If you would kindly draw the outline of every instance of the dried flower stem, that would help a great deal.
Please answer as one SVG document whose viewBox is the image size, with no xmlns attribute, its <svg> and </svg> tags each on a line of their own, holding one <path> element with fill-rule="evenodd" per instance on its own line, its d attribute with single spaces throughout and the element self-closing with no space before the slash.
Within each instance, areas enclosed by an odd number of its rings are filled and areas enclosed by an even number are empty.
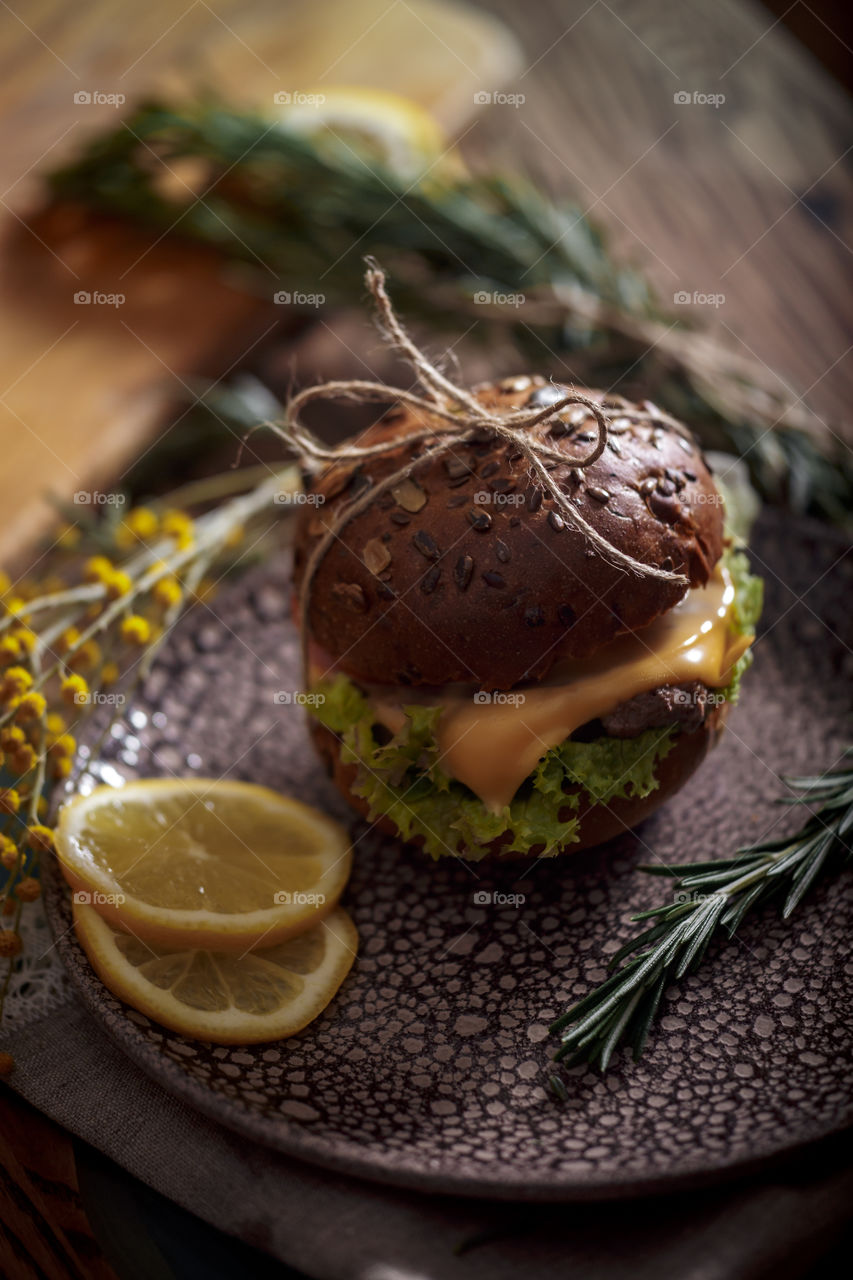
<svg viewBox="0 0 853 1280">
<path fill-rule="evenodd" d="M 282 511 L 273 502 L 282 492 L 294 493 L 302 485 L 298 469 L 291 464 L 279 470 L 216 478 L 191 490 L 202 501 L 250 488 L 194 521 L 180 511 L 165 514 L 179 517 L 188 540 L 178 544 L 164 521 L 156 539 L 122 562 L 119 571 L 102 555 L 98 582 L 16 596 L 14 606 L 7 609 L 0 630 L 5 647 L 0 664 L 0 724 L 6 756 L 0 750 L 0 846 L 4 859 L 0 890 L 6 970 L 0 985 L 0 1015 L 20 953 L 19 927 L 23 905 L 36 896 L 39 865 L 44 850 L 50 847 L 51 830 L 38 822 L 47 787 L 54 778 L 71 776 L 71 786 L 86 768 L 80 753 L 72 764 L 76 744 L 64 717 L 49 709 L 50 698 L 81 704 L 79 719 L 95 688 L 73 670 L 75 655 L 97 664 L 98 679 L 105 683 L 105 654 L 119 671 L 113 655 L 124 658 L 123 692 L 95 749 L 96 753 L 120 713 L 127 697 L 144 681 L 156 656 L 189 601 L 194 598 L 205 575 L 233 543 L 235 534 L 264 512 Z M 152 592 L 167 578 L 172 587 L 157 601 Z M 95 657 L 85 651 L 96 636 L 110 637 L 95 649 Z M 135 513 L 158 526 L 158 518 L 147 508 Z M 9 589 L 8 578 L 0 589 L 0 609 Z M 64 678 L 58 690 L 51 682 L 58 674 Z M 135 610 L 150 607 L 149 619 Z M 60 721 L 48 730 L 51 715 Z M 60 762 L 49 768 L 55 751 Z M 103 543 L 92 531 L 96 547 Z M 62 641 L 58 656 L 53 648 Z"/>
</svg>

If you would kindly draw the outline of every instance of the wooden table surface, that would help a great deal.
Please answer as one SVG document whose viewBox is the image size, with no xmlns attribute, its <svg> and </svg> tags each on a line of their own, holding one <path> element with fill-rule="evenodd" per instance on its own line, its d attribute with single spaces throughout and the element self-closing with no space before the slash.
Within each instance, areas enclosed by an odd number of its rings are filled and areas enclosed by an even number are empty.
<svg viewBox="0 0 853 1280">
<path fill-rule="evenodd" d="M 701 311 L 731 342 L 771 366 L 822 415 L 853 422 L 853 370 L 849 359 L 853 190 L 850 99 L 760 6 L 740 0 L 595 0 L 542 0 L 527 7 L 524 27 L 514 27 L 530 54 L 530 66 L 516 81 L 527 100 L 519 109 L 491 107 L 469 140 L 479 149 L 519 157 L 556 190 L 571 190 L 607 228 L 612 246 L 644 267 L 667 302 L 678 292 L 725 295 L 725 303 Z M 489 8 L 512 23 L 516 0 L 490 0 Z M 726 96 L 720 107 L 692 101 L 693 94 Z M 689 94 L 690 104 L 676 105 L 675 94 Z"/>
<path fill-rule="evenodd" d="M 0 154 L 0 436 L 4 450 L 0 479 L 0 563 L 48 527 L 55 514 L 46 494 L 66 498 L 106 489 L 163 423 L 190 403 L 192 375 L 221 376 L 273 332 L 287 338 L 298 321 L 273 304 L 273 282 L 265 299 L 233 285 L 217 254 L 134 226 L 64 209 L 33 217 L 33 210 L 44 197 L 42 173 L 67 161 L 98 131 L 113 128 L 123 111 L 142 96 L 166 95 L 173 100 L 211 91 L 275 121 L 275 94 L 332 91 L 355 84 L 409 95 L 451 132 L 468 123 L 480 81 L 501 82 L 521 65 L 520 48 L 505 27 L 487 14 L 443 0 L 357 0 L 276 0 L 217 0 L 215 7 L 197 0 L 177 10 L 172 0 L 91 0 L 75 6 L 63 0 L 30 0 L 25 16 L 14 17 L 12 5 L 0 4 L 0 116 L 4 124 L 4 146 Z"/>
<path fill-rule="evenodd" d="M 721 305 L 706 307 L 708 319 L 732 341 L 781 373 L 825 421 L 842 423 L 849 444 L 851 381 L 849 309 L 853 204 L 849 159 L 850 104 L 842 91 L 769 13 L 755 4 L 723 0 L 543 0 L 521 7 L 516 0 L 490 0 L 482 6 L 505 20 L 525 49 L 524 67 L 511 86 L 526 99 L 519 107 L 495 104 L 483 108 L 462 144 L 471 161 L 522 163 L 556 192 L 571 192 L 607 228 L 613 247 L 645 268 L 665 299 L 680 293 L 725 296 Z M 65 1250 L 82 1276 L 106 1277 L 79 1217 L 70 1149 L 61 1132 L 4 1092 L 1 1096 L 5 1205 L 21 1228 L 30 1266 L 10 1272 L 15 1276 L 72 1274 Z M 88 41 L 105 85 L 115 78 L 117 47 L 96 14 L 125 11 L 103 0 L 98 7 L 30 6 L 27 37 L 19 31 L 16 74 L 56 85 L 63 73 L 48 48 L 58 28 L 75 24 L 81 47 Z M 343 323 L 320 343 L 324 366 L 351 363 L 352 330 Z M 56 100 L 36 95 L 47 137 L 64 100 L 57 89 Z M 168 0 L 144 6 L 146 30 L 163 30 Z M 543 350 L 543 366 L 557 373 L 561 361 Z M 15 177 L 14 145 L 7 163 Z M 162 44 L 180 38 L 167 32 Z"/>
</svg>

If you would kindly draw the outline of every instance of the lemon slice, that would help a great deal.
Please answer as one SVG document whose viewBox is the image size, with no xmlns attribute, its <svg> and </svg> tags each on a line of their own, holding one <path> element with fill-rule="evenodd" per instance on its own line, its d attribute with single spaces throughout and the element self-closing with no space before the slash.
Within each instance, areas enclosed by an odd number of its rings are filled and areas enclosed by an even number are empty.
<svg viewBox="0 0 853 1280">
<path fill-rule="evenodd" d="M 223 1044 L 248 1044 L 285 1038 L 301 1030 L 324 1010 L 340 987 L 355 958 L 359 934 L 345 910 L 337 907 L 327 918 L 295 938 L 246 954 L 155 946 L 115 927 L 91 906 L 73 902 L 75 931 L 99 979 L 119 998 L 157 1022 L 187 1037 Z"/>
<path fill-rule="evenodd" d="M 343 827 L 308 806 L 254 784 L 195 779 L 135 781 L 119 788 L 100 787 L 69 802 L 60 813 L 56 841 L 61 867 L 79 902 L 92 904 L 105 918 L 151 942 L 213 950 L 246 950 L 260 945 L 267 946 L 304 931 L 333 909 L 344 888 L 352 865 L 349 839 Z"/>
<path fill-rule="evenodd" d="M 437 161 L 447 149 L 445 137 L 437 121 L 416 102 L 393 92 L 363 87 L 325 87 L 321 93 L 284 95 L 278 126 L 288 132 L 310 137 L 316 142 L 326 135 L 332 141 L 375 159 L 404 176 L 413 177 Z"/>
</svg>

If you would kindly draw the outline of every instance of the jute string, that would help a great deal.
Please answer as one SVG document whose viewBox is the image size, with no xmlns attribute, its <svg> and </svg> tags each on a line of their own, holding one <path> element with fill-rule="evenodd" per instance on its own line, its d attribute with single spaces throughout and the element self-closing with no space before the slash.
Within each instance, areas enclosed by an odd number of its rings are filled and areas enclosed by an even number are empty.
<svg viewBox="0 0 853 1280">
<path fill-rule="evenodd" d="M 426 446 L 382 480 L 369 480 L 359 494 L 342 506 L 311 553 L 304 570 L 299 599 L 303 660 L 307 662 L 308 617 L 314 580 L 322 562 L 347 525 L 385 493 L 411 478 L 413 472 L 462 445 L 490 437 L 504 441 L 527 460 L 531 475 L 551 498 L 565 523 L 581 531 L 609 563 L 638 576 L 688 586 L 685 576 L 638 560 L 612 544 L 587 521 L 552 476 L 547 464 L 558 464 L 579 471 L 592 465 L 604 453 L 609 433 L 620 434 L 600 404 L 579 392 L 569 391 L 551 404 L 499 412 L 482 404 L 474 395 L 451 381 L 419 349 L 406 332 L 395 313 L 385 287 L 385 274 L 375 261 L 369 259 L 364 281 L 374 300 L 383 340 L 413 368 L 419 390 L 407 390 L 361 380 L 332 381 L 304 389 L 289 400 L 283 423 L 268 423 L 307 472 L 313 474 L 339 463 L 357 463 L 422 444 Z M 325 444 L 300 421 L 305 406 L 318 399 L 350 400 L 361 403 L 394 401 L 408 406 L 427 420 L 423 426 L 376 444 L 343 443 L 333 447 Z M 570 405 L 582 405 L 596 421 L 597 437 L 586 453 L 574 458 L 529 434 L 535 425 L 556 417 Z"/>
</svg>

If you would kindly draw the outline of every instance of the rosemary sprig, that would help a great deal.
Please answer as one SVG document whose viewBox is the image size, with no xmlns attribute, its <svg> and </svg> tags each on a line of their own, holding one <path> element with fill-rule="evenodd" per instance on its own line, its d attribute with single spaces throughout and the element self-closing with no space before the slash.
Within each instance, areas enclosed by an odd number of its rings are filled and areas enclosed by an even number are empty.
<svg viewBox="0 0 853 1280">
<path fill-rule="evenodd" d="M 275 288 L 323 295 L 332 303 L 354 303 L 362 298 L 362 255 L 373 253 L 393 270 L 395 296 L 406 313 L 458 331 L 461 312 L 478 321 L 474 334 L 488 340 L 498 331 L 522 349 L 524 364 L 543 366 L 553 353 L 570 353 L 573 378 L 613 387 L 625 375 L 668 410 L 690 422 L 707 445 L 746 456 L 755 486 L 769 500 L 843 523 L 853 507 L 853 462 L 828 430 L 818 436 L 816 420 L 779 379 L 686 321 L 666 314 L 639 273 L 612 260 L 600 229 L 573 203 L 554 201 L 520 174 L 467 173 L 460 164 L 436 163 L 419 182 L 384 165 L 352 140 L 302 137 L 268 118 L 206 100 L 180 108 L 161 102 L 145 103 L 116 128 L 95 138 L 80 158 L 50 178 L 54 194 L 211 245 L 244 264 L 246 283 L 269 296 Z M 518 306 L 494 303 L 495 296 L 524 294 Z M 494 300 L 486 306 L 476 297 L 482 290 Z M 195 171 L 185 185 L 187 161 Z"/>
<path fill-rule="evenodd" d="M 653 921 L 612 956 L 610 976 L 552 1024 L 550 1033 L 561 1036 L 562 1043 L 554 1058 L 571 1066 L 585 1061 L 606 1070 L 618 1045 L 631 1045 L 635 1061 L 641 1056 L 666 988 L 700 967 L 711 940 L 723 929 L 732 937 L 747 913 L 772 901 L 782 901 L 781 918 L 788 919 L 820 875 L 838 871 L 853 858 L 853 765 L 821 777 L 801 777 L 784 779 L 797 794 L 779 799 L 778 804 L 808 804 L 814 811 L 797 833 L 742 847 L 729 859 L 661 866 L 644 865 L 641 870 L 653 875 L 675 877 L 677 888 L 674 900 L 632 917 L 636 921 Z M 565 1092 L 561 1080 L 555 1075 L 550 1084 L 559 1097 Z M 844 755 L 853 756 L 853 746 Z"/>
</svg>

